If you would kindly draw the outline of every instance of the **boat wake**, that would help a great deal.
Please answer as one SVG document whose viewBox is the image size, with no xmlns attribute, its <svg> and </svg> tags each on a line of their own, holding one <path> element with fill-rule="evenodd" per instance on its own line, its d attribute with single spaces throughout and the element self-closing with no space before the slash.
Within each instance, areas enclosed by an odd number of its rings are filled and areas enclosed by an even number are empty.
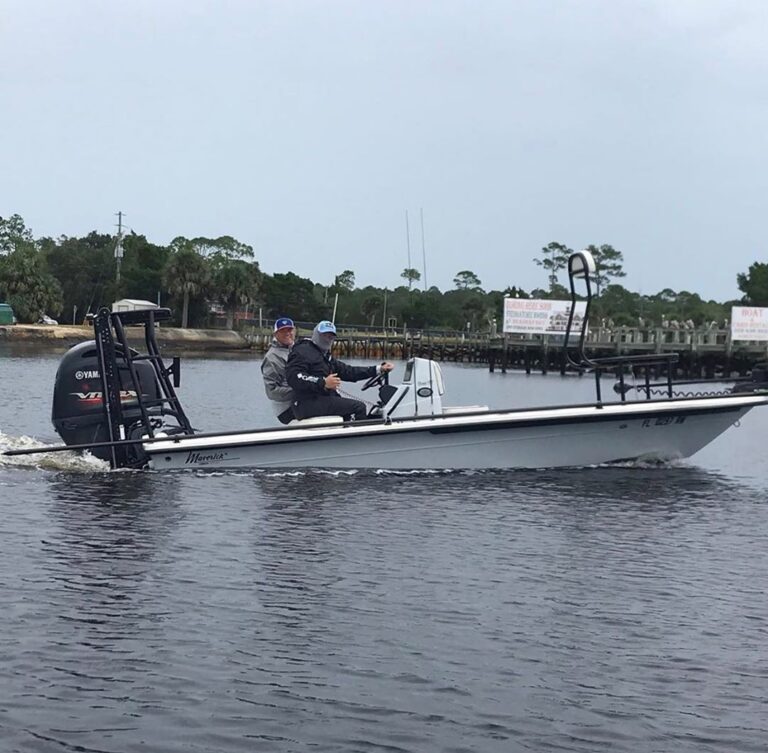
<svg viewBox="0 0 768 753">
<path fill-rule="evenodd" d="M 647 458 L 619 461 L 614 461 L 590 467 L 603 468 L 617 468 L 632 469 L 655 470 L 660 470 L 673 468 L 688 467 L 689 465 L 684 459 L 678 458 Z"/>
<path fill-rule="evenodd" d="M 68 452 L 42 453 L 31 455 L 7 456 L 0 454 L 0 468 L 17 468 L 36 469 L 82 473 L 104 472 L 109 470 L 109 463 L 93 456 L 89 453 Z M 25 436 L 16 437 L 8 435 L 0 431 L 0 453 L 9 450 L 31 449 L 45 446 L 45 444 L 31 437 Z"/>
<path fill-rule="evenodd" d="M 291 470 L 255 468 L 251 469 L 185 469 L 177 472 L 190 473 L 199 478 L 240 477 L 271 479 L 296 479 L 325 477 L 338 478 L 404 477 L 469 476 L 490 476 L 514 474 L 534 474 L 560 472 L 564 474 L 597 469 L 620 469 L 661 471 L 665 470 L 691 467 L 682 459 L 638 459 L 636 460 L 616 461 L 602 464 L 567 467 L 552 469 L 545 467 L 534 469 L 515 468 L 511 469 L 385 469 L 381 468 L 349 469 L 332 469 L 312 468 Z"/>
<path fill-rule="evenodd" d="M 219 470 L 199 468 L 174 471 L 180 473 L 192 473 L 195 477 L 206 478 L 233 477 L 298 479 L 323 477 L 346 478 L 407 477 L 411 478 L 445 476 L 488 476 L 539 472 L 531 469 L 385 469 L 381 468 L 345 469 L 330 469 L 312 468 L 296 470 L 259 469 L 259 468 L 237 470 L 233 469 Z M 599 466 L 584 466 L 588 468 L 594 468 Z M 633 467 L 629 464 L 625 467 Z"/>
<path fill-rule="evenodd" d="M 218 470 L 196 469 L 192 472 L 199 477 L 230 477 L 235 476 L 269 478 L 287 478 L 324 477 L 341 478 L 345 477 L 382 476 L 429 476 L 453 474 L 462 474 L 469 475 L 485 472 L 483 471 L 452 469 L 414 469 L 406 470 L 384 469 L 330 469 L 314 468 L 298 470 L 272 470 L 255 468 L 251 470 Z"/>
</svg>

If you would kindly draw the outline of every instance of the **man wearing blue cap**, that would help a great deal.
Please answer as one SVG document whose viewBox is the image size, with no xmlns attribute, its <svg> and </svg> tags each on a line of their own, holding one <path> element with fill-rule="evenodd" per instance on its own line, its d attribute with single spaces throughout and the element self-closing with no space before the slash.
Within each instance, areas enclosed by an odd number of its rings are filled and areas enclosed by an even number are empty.
<svg viewBox="0 0 768 753">
<path fill-rule="evenodd" d="M 295 397 L 293 389 L 288 385 L 286 377 L 286 368 L 289 352 L 294 343 L 295 337 L 294 323 L 290 318 L 282 317 L 275 320 L 272 343 L 262 360 L 261 367 L 266 394 L 270 401 L 274 412 L 280 422 L 286 425 L 295 418 L 292 407 Z"/>
<path fill-rule="evenodd" d="M 333 357 L 330 352 L 336 333 L 335 325 L 329 321 L 321 321 L 316 325 L 310 338 L 304 338 L 293 347 L 289 354 L 286 373 L 289 386 L 293 388 L 296 398 L 293 407 L 296 417 L 300 419 L 313 417 L 338 415 L 347 419 L 353 417 L 358 420 L 366 418 L 366 408 L 364 403 L 358 400 L 341 397 L 337 391 L 342 381 L 354 382 L 372 377 L 379 373 L 392 371 L 393 363 L 385 362 L 379 366 L 361 367 L 351 366 Z"/>
</svg>

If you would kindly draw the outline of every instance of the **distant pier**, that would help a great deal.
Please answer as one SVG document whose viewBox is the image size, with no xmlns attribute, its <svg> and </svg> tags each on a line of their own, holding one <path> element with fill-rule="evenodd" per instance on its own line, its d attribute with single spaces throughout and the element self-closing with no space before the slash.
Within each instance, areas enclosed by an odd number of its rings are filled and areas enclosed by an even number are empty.
<svg viewBox="0 0 768 753">
<path fill-rule="evenodd" d="M 592 357 L 627 355 L 649 353 L 676 353 L 680 356 L 674 367 L 674 377 L 688 379 L 747 376 L 757 362 L 768 360 L 768 342 L 731 341 L 729 329 L 705 328 L 684 329 L 657 327 L 614 327 L 592 329 L 585 343 L 585 352 Z M 507 335 L 489 346 L 488 359 L 490 370 L 520 369 L 528 373 L 566 372 L 561 336 L 542 336 L 536 341 L 520 336 Z M 666 375 L 660 366 L 650 369 L 656 376 Z"/>
<path fill-rule="evenodd" d="M 380 359 L 398 360 L 418 356 L 444 362 L 487 364 L 491 372 L 513 370 L 528 373 L 564 373 L 566 369 L 562 345 L 562 335 L 507 335 L 494 337 L 424 330 L 385 333 L 347 331 L 340 326 L 333 353 L 341 358 Z M 591 357 L 646 353 L 679 353 L 675 376 L 679 378 L 715 378 L 719 376 L 747 376 L 755 364 L 768 359 L 768 342 L 731 342 L 729 329 L 704 328 L 682 329 L 655 327 L 611 327 L 590 330 L 585 350 Z M 253 331 L 245 336 L 255 350 L 265 351 L 271 340 L 271 333 Z"/>
</svg>

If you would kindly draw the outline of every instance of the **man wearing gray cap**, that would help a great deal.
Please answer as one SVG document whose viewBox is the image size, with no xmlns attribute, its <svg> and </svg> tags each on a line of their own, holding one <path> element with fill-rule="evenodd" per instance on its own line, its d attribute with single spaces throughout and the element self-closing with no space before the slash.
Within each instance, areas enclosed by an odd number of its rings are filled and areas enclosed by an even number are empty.
<svg viewBox="0 0 768 753">
<path fill-rule="evenodd" d="M 351 366 L 333 357 L 330 351 L 336 335 L 335 325 L 329 321 L 321 321 L 316 325 L 310 338 L 304 338 L 294 346 L 289 355 L 286 372 L 288 385 L 294 389 L 296 397 L 293 407 L 296 418 L 303 419 L 312 417 L 338 415 L 348 419 L 352 417 L 358 420 L 366 418 L 366 407 L 362 401 L 342 397 L 336 392 L 342 381 L 353 382 L 373 377 L 379 373 L 392 371 L 393 363 L 385 362 L 378 366 L 362 367 Z"/>
<path fill-rule="evenodd" d="M 287 424 L 295 418 L 292 407 L 295 397 L 293 389 L 288 385 L 286 377 L 286 368 L 289 352 L 294 343 L 295 337 L 295 331 L 294 322 L 285 316 L 275 320 L 273 340 L 261 363 L 261 367 L 266 395 L 269 399 L 274 412 L 281 423 Z"/>
</svg>

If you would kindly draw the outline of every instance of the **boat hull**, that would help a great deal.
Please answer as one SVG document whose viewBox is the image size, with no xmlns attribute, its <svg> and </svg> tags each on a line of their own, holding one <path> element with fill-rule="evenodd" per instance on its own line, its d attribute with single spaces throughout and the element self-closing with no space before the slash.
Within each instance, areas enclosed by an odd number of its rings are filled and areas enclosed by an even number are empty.
<svg viewBox="0 0 768 753">
<path fill-rule="evenodd" d="M 451 417 L 430 417 L 386 424 L 353 424 L 331 427 L 293 428 L 184 438 L 145 445 L 150 467 L 159 470 L 193 468 L 234 468 L 431 469 L 504 469 L 576 467 L 635 460 L 663 460 L 689 457 L 741 419 L 751 408 L 768 402 L 768 396 L 752 395 L 507 411 Z"/>
</svg>

